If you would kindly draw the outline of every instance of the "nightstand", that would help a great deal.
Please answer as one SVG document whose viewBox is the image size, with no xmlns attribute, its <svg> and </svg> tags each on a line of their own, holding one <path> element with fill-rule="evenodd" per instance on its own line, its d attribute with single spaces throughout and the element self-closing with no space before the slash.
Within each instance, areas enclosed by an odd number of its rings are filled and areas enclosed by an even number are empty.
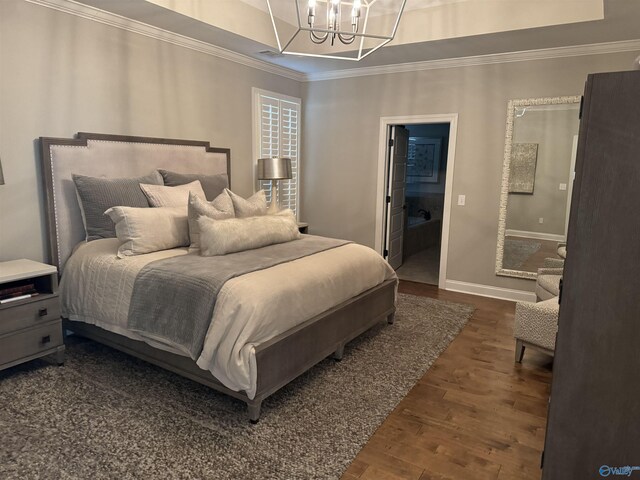
<svg viewBox="0 0 640 480">
<path fill-rule="evenodd" d="M 309 224 L 304 222 L 298 222 L 298 228 L 300 233 L 303 234 L 308 234 L 308 228 Z"/>
<path fill-rule="evenodd" d="M 64 346 L 59 305 L 57 269 L 53 266 L 25 259 L 0 263 L 0 291 L 3 299 L 9 291 L 13 296 L 0 301 L 0 370 L 47 355 L 55 354 L 55 361 L 61 365 L 64 361 Z"/>
</svg>

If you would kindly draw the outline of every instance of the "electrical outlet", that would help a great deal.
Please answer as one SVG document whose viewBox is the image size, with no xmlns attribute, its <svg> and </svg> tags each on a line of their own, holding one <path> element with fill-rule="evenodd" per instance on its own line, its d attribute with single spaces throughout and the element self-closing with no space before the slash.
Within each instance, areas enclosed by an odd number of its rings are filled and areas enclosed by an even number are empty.
<svg viewBox="0 0 640 480">
<path fill-rule="evenodd" d="M 458 198 L 458 206 L 464 206 L 466 202 L 466 196 L 464 195 L 459 195 Z"/>
<path fill-rule="evenodd" d="M 539 224 L 543 224 L 544 222 L 544 221 L 543 217 L 540 217 L 539 220 Z"/>
</svg>

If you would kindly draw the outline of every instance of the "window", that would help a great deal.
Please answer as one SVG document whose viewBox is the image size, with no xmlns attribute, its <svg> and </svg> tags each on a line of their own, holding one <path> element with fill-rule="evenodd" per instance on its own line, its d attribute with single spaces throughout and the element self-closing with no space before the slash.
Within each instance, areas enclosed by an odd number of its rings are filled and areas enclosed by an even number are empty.
<svg viewBox="0 0 640 480">
<path fill-rule="evenodd" d="M 254 162 L 259 158 L 278 157 L 286 157 L 291 159 L 292 169 L 292 178 L 288 180 L 279 180 L 280 204 L 282 208 L 291 208 L 298 216 L 299 190 L 299 169 L 300 165 L 299 156 L 301 100 L 296 98 L 253 88 L 254 104 Z M 257 187 L 266 190 L 268 202 L 272 200 L 271 181 L 257 180 Z"/>
</svg>

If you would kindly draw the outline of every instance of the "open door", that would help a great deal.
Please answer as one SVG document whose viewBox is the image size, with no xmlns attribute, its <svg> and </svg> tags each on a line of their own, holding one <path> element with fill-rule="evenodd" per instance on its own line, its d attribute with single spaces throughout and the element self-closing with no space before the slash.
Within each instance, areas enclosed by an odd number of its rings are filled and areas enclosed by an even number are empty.
<svg viewBox="0 0 640 480">
<path fill-rule="evenodd" d="M 386 238 L 385 251 L 388 261 L 392 268 L 397 269 L 402 265 L 403 255 L 403 245 L 405 198 L 406 167 L 409 139 L 409 131 L 403 127 L 395 125 L 391 127 L 389 146 L 389 168 L 386 203 Z"/>
</svg>

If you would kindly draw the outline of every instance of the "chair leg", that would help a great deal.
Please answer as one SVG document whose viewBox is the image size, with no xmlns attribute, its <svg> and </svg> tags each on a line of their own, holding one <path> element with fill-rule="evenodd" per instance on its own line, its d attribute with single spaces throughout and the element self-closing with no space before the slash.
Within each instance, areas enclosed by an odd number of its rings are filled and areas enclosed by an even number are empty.
<svg viewBox="0 0 640 480">
<path fill-rule="evenodd" d="M 524 354 L 525 347 L 522 340 L 517 339 L 516 341 L 515 354 L 515 362 L 518 363 L 522 363 L 522 359 Z"/>
</svg>

